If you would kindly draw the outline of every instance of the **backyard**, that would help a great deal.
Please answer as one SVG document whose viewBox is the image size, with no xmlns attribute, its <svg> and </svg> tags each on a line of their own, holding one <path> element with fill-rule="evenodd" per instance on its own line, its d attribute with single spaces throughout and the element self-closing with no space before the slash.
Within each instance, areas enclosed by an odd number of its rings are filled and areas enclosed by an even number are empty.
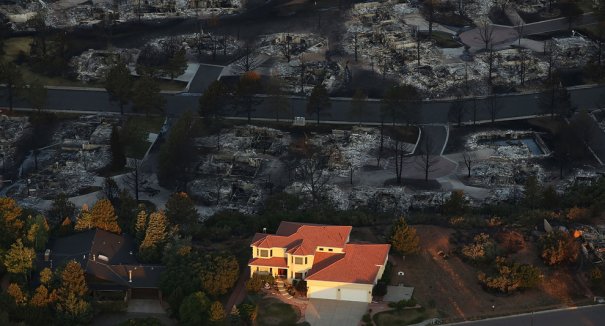
<svg viewBox="0 0 605 326">
<path fill-rule="evenodd" d="M 414 298 L 425 307 L 435 306 L 438 310 L 438 317 L 448 321 L 457 321 L 533 311 L 564 306 L 578 305 L 587 301 L 585 288 L 569 270 L 561 269 L 553 271 L 546 269 L 539 259 L 534 244 L 529 242 L 526 250 L 522 250 L 513 256 L 515 261 L 533 264 L 541 269 L 545 277 L 537 288 L 506 296 L 492 294 L 485 291 L 477 281 L 477 269 L 461 260 L 456 254 L 450 254 L 448 259 L 443 259 L 437 252 L 449 253 L 455 249 L 449 242 L 454 229 L 419 224 L 416 228 L 421 241 L 421 251 L 418 255 L 405 257 L 405 262 L 400 257 L 396 257 L 397 266 L 393 268 L 393 282 L 399 281 L 397 274 L 400 270 L 405 272 L 403 279 L 405 286 L 414 286 Z M 406 318 L 413 319 L 418 317 L 411 314 L 403 316 L 393 314 L 386 319 Z"/>
</svg>

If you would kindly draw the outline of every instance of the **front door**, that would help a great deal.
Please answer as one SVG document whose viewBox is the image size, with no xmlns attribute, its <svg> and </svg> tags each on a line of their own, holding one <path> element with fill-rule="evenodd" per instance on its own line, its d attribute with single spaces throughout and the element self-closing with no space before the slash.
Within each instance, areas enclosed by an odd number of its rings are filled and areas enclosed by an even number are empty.
<svg viewBox="0 0 605 326">
<path fill-rule="evenodd" d="M 295 277 L 293 278 L 298 279 L 302 280 L 303 278 L 303 273 L 295 273 Z"/>
<path fill-rule="evenodd" d="M 278 269 L 278 276 L 281 278 L 286 278 L 288 274 L 287 273 L 287 269 Z"/>
</svg>

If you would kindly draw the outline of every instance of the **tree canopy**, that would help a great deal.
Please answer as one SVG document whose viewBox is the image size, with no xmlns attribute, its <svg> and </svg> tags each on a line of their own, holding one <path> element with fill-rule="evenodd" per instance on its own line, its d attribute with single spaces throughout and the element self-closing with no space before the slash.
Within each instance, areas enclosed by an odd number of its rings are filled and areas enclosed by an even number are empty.
<svg viewBox="0 0 605 326">
<path fill-rule="evenodd" d="M 398 252 L 403 255 L 415 254 L 415 253 L 419 252 L 419 244 L 420 240 L 417 234 L 416 235 L 416 230 L 408 225 L 403 216 L 394 223 L 391 239 L 391 244 L 394 250 Z"/>
</svg>

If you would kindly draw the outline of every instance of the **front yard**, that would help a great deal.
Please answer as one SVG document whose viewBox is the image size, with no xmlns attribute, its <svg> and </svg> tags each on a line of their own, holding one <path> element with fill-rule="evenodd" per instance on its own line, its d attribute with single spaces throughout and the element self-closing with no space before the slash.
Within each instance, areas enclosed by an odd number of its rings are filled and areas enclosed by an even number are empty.
<svg viewBox="0 0 605 326">
<path fill-rule="evenodd" d="M 291 325 L 296 325 L 300 317 L 300 312 L 293 306 L 274 298 L 262 298 L 257 305 L 257 312 L 256 325 L 261 326 Z"/>
<path fill-rule="evenodd" d="M 381 312 L 374 315 L 373 318 L 374 323 L 378 326 L 398 326 L 414 324 L 421 322 L 430 318 L 434 318 L 437 314 L 437 311 L 434 309 L 430 309 L 421 308 L 417 309 L 394 310 Z"/>
</svg>

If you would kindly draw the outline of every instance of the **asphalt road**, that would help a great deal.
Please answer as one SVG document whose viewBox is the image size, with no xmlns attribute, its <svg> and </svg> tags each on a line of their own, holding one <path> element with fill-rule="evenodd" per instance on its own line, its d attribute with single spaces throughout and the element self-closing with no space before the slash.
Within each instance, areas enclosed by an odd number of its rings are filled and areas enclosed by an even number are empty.
<svg viewBox="0 0 605 326">
<path fill-rule="evenodd" d="M 597 305 L 599 306 L 581 307 L 583 308 L 541 312 L 532 314 L 528 314 L 492 319 L 483 320 L 479 321 L 450 324 L 451 325 L 486 326 L 508 326 L 512 325 L 519 326 L 600 326 L 605 325 L 605 305 Z"/>
<path fill-rule="evenodd" d="M 119 112 L 119 107 L 114 103 L 110 102 L 107 93 L 102 90 L 64 89 L 53 88 L 48 90 L 48 98 L 47 109 L 58 110 Z M 169 116 L 177 116 L 188 110 L 197 110 L 199 97 L 202 90 L 220 75 L 220 67 L 206 65 L 202 65 L 193 79 L 189 93 L 169 94 L 163 94 L 166 100 L 165 111 Z M 536 115 L 541 113 L 538 103 L 538 94 L 513 94 L 497 96 L 495 116 L 499 119 L 506 119 Z M 592 109 L 597 107 L 599 102 L 605 101 L 605 84 L 594 87 L 581 87 L 570 89 L 571 99 L 573 105 L 580 109 Z M 452 100 L 441 100 L 425 101 L 421 102 L 419 122 L 423 124 L 442 124 L 448 122 L 448 112 Z M 325 110 L 320 116 L 320 120 L 337 121 L 358 121 L 358 118 L 352 120 L 350 98 L 332 98 L 330 108 Z M 489 103 L 484 98 L 465 100 L 465 112 L 463 120 L 467 122 L 486 120 L 490 120 L 491 112 Z M 314 120 L 314 115 L 306 114 L 306 99 L 302 97 L 291 97 L 290 114 L 279 114 L 282 119 L 303 116 L 310 120 Z M 363 123 L 380 123 L 379 111 L 380 105 L 380 100 L 369 100 L 361 117 Z M 256 107 L 252 118 L 260 118 L 271 119 L 275 116 L 267 100 Z M 8 107 L 5 90 L 0 90 L 0 107 Z M 20 99 L 15 101 L 14 106 L 18 108 L 27 108 L 31 106 L 25 101 Z M 237 113 L 232 110 L 227 115 L 244 117 L 243 113 Z M 131 107 L 126 107 L 125 112 L 132 112 Z"/>
</svg>

